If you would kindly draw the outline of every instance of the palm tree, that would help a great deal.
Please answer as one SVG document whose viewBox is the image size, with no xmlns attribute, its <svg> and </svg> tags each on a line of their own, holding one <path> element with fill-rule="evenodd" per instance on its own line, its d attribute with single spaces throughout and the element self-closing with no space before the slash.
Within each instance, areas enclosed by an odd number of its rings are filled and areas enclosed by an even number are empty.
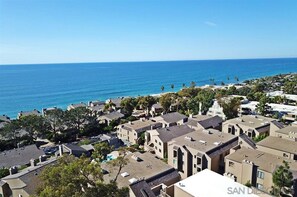
<svg viewBox="0 0 297 197">
<path fill-rule="evenodd" d="M 229 75 L 227 78 L 228 82 L 230 79 Z"/>
<path fill-rule="evenodd" d="M 190 87 L 194 88 L 196 85 L 197 84 L 193 81 L 191 81 L 190 86 Z"/>
<path fill-rule="evenodd" d="M 164 88 L 165 89 L 163 85 L 161 87 L 161 91 L 164 92 Z"/>
<path fill-rule="evenodd" d="M 182 87 L 185 88 L 186 86 L 185 82 L 184 84 L 183 82 Z"/>
<path fill-rule="evenodd" d="M 174 84 L 171 84 L 171 89 L 174 90 Z"/>
<path fill-rule="evenodd" d="M 237 82 L 239 81 L 239 78 L 236 76 L 234 77 Z"/>
</svg>

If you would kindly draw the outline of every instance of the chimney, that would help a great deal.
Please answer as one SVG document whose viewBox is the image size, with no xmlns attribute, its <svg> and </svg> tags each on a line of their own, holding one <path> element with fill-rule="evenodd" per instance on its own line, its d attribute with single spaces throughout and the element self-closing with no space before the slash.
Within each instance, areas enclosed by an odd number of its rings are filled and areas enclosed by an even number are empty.
<svg viewBox="0 0 297 197">
<path fill-rule="evenodd" d="M 63 156 L 63 149 L 62 145 L 59 145 L 59 155 L 62 156 Z"/>
<path fill-rule="evenodd" d="M 9 168 L 10 175 L 16 174 L 18 171 L 18 170 L 16 166 L 12 166 L 14 167 Z"/>
<path fill-rule="evenodd" d="M 131 125 L 132 125 L 132 122 L 131 121 L 127 122 Z"/>
<path fill-rule="evenodd" d="M 193 114 L 189 114 L 189 117 L 192 118 L 193 118 Z"/>
<path fill-rule="evenodd" d="M 39 162 L 42 162 L 46 160 L 46 157 L 42 155 L 43 156 L 39 156 Z"/>
<path fill-rule="evenodd" d="M 32 167 L 36 166 L 35 160 L 33 159 L 31 159 L 30 162 L 30 166 Z"/>
</svg>

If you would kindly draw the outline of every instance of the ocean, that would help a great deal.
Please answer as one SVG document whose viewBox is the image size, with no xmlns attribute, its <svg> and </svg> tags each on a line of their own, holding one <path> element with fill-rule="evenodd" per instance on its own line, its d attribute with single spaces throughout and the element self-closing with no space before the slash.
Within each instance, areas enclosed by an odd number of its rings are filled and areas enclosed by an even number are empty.
<svg viewBox="0 0 297 197">
<path fill-rule="evenodd" d="M 274 75 L 284 73 L 297 72 L 297 58 L 285 58 L 281 59 L 256 59 L 234 60 L 208 60 L 186 61 L 139 62 L 107 63 L 85 63 L 51 64 L 13 65 L 0 65 L 0 114 L 5 114 L 15 119 L 17 112 L 56 106 L 65 109 L 70 103 L 86 102 L 92 100 L 104 100 L 121 96 L 133 96 L 153 94 L 161 92 L 161 85 L 165 87 L 165 91 L 173 91 L 170 86 L 174 84 L 174 91 L 178 91 L 184 82 L 188 86 L 191 81 L 195 81 L 197 85 L 203 85 L 213 83 L 209 80 L 213 78 L 218 85 L 222 82 L 229 83 L 235 83 L 235 75 L 241 81 L 248 79 Z M 230 80 L 226 80 L 229 76 Z"/>
</svg>

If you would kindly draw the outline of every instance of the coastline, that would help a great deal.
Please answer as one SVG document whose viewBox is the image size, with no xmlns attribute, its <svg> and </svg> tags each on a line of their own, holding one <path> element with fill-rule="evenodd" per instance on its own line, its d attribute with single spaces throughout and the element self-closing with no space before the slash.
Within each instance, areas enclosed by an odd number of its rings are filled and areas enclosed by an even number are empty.
<svg viewBox="0 0 297 197">
<path fill-rule="evenodd" d="M 165 86 L 164 92 L 175 92 L 181 89 L 184 82 L 188 87 L 193 80 L 200 87 L 213 82 L 209 79 L 214 79 L 217 84 L 225 83 L 230 84 L 236 83 L 235 76 L 239 77 L 239 82 L 246 80 L 287 73 L 297 72 L 297 58 L 295 59 L 281 59 L 241 60 L 231 60 L 213 61 L 209 60 L 201 61 L 156 62 L 134 63 L 109 63 L 75 64 L 43 65 L 13 66 L 1 67 L 0 78 L 0 114 L 6 114 L 11 117 L 16 117 L 17 113 L 21 111 L 29 111 L 35 109 L 49 108 L 55 106 L 64 109 L 71 103 L 87 102 L 93 100 L 99 100 L 104 101 L 110 98 L 115 98 L 125 96 L 130 96 L 134 97 L 148 95 L 160 95 L 161 91 L 160 87 Z M 174 83 L 174 89 L 169 88 Z"/>
</svg>

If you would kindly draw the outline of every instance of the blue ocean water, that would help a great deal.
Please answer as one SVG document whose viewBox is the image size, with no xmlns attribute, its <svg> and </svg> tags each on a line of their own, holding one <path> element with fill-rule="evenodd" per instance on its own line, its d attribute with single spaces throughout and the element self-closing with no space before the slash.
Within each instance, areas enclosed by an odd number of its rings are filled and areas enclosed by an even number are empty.
<svg viewBox="0 0 297 197">
<path fill-rule="evenodd" d="M 121 96 L 134 96 L 152 94 L 161 92 L 160 86 L 165 85 L 165 91 L 173 91 L 170 87 L 171 83 L 175 85 L 175 92 L 181 88 L 183 83 L 189 85 L 191 81 L 195 81 L 197 85 L 211 84 L 210 79 L 213 78 L 218 84 L 222 81 L 229 83 L 235 82 L 235 75 L 242 81 L 248 79 L 284 73 L 297 72 L 297 58 L 287 58 L 285 59 L 259 59 L 237 60 L 210 60 L 188 61 L 148 62 L 103 63 L 52 64 L 16 65 L 0 65 L 0 114 L 6 114 L 11 117 L 15 117 L 19 111 L 23 111 L 35 109 L 41 110 L 42 108 L 55 106 L 64 108 L 69 104 L 83 101 L 84 102 L 97 99 L 101 100 Z M 226 79 L 230 77 L 229 81 Z"/>
</svg>

